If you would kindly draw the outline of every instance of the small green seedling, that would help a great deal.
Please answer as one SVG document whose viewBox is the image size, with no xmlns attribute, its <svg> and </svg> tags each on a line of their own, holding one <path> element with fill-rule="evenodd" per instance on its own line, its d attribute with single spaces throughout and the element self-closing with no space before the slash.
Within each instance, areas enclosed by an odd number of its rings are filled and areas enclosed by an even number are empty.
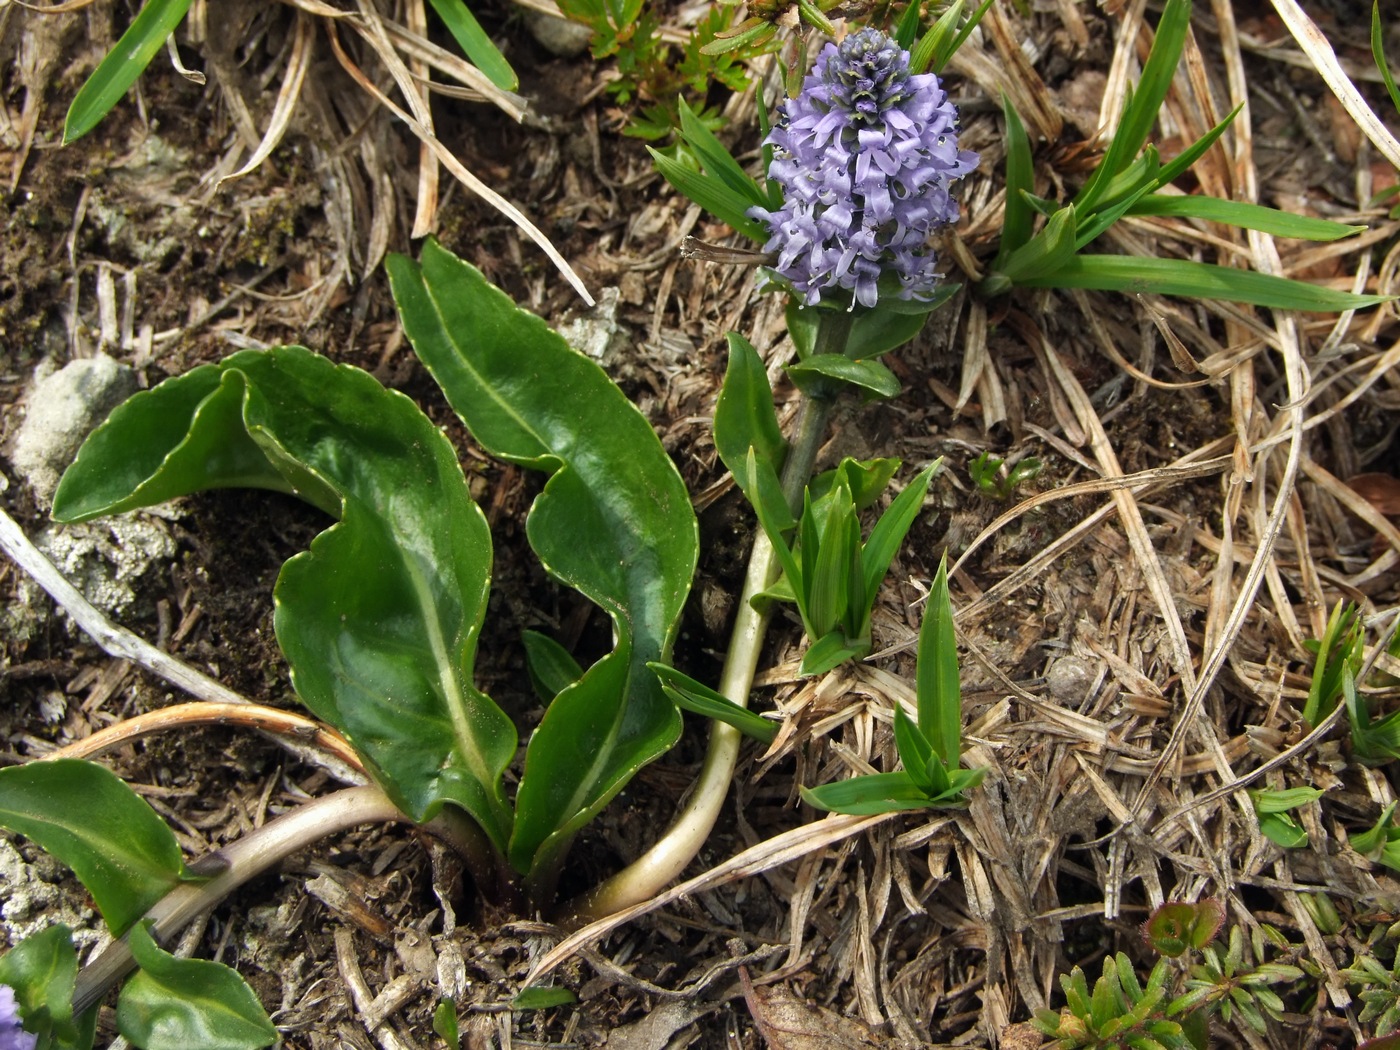
<svg viewBox="0 0 1400 1050">
<path fill-rule="evenodd" d="M 973 482 L 984 495 L 1003 501 L 1010 499 L 1020 485 L 1038 476 L 1044 466 L 1037 457 L 1026 457 L 1017 462 L 1009 471 L 1005 469 L 1005 460 L 985 451 L 968 465 L 968 472 Z"/>
<path fill-rule="evenodd" d="M 1063 1050 L 1207 1050 L 1211 1046 L 1210 1021 L 1213 1016 L 1228 1024 L 1235 1018 L 1254 1032 L 1265 1032 L 1269 1020 L 1284 1017 L 1284 1003 L 1273 986 L 1302 980 L 1305 971 L 1291 963 L 1263 962 L 1250 966 L 1245 959 L 1245 940 L 1239 927 L 1232 928 L 1225 948 L 1214 942 L 1225 920 L 1221 902 L 1209 899 L 1195 903 L 1169 902 L 1159 907 L 1143 926 L 1144 941 L 1160 955 L 1145 985 L 1139 981 L 1130 957 L 1120 952 L 1105 960 L 1102 975 L 1091 989 L 1079 966 L 1060 978 L 1066 1005 L 1059 1010 L 1038 1010 L 1034 1023 Z M 1297 955 L 1297 949 L 1274 928 L 1261 924 L 1252 931 L 1253 957 L 1261 959 L 1271 950 Z"/>
<path fill-rule="evenodd" d="M 1286 789 L 1261 789 L 1248 791 L 1256 812 L 1261 833 L 1272 842 L 1286 849 L 1300 848 L 1308 845 L 1309 839 L 1306 832 L 1291 815 L 1290 811 L 1314 802 L 1324 794 L 1321 790 L 1305 786 Z"/>
<path fill-rule="evenodd" d="M 1363 630 L 1357 607 L 1353 604 L 1344 605 L 1339 601 L 1332 611 L 1321 639 L 1310 641 L 1307 647 L 1316 655 L 1308 695 L 1302 714 L 1304 722 L 1313 728 L 1328 717 L 1343 697 L 1343 680 L 1349 677 L 1354 681 L 1363 661 Z"/>
</svg>

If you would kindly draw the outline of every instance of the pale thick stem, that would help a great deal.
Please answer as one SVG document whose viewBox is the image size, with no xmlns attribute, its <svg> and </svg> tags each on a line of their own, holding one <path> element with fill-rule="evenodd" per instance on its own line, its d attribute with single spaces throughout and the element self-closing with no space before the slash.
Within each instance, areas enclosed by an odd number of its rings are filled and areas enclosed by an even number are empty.
<svg viewBox="0 0 1400 1050">
<path fill-rule="evenodd" d="M 200 860 L 195 869 L 215 872 L 207 882 L 179 884 L 142 917 L 154 921 L 153 935 L 164 943 L 201 913 L 213 907 L 240 886 L 273 867 L 294 852 L 322 838 L 359 825 L 409 820 L 378 787 L 365 786 L 346 789 L 302 805 Z M 108 990 L 136 966 L 125 937 L 112 941 L 79 973 L 74 998 L 74 1014 L 80 1014 L 101 1000 Z M 482 842 L 467 840 L 480 838 L 480 830 L 437 818 L 422 827 L 468 855 L 488 853 Z M 481 858 L 469 857 L 474 868 Z"/>
<path fill-rule="evenodd" d="M 564 923 L 572 925 L 592 921 L 649 899 L 679 876 L 700 850 L 713 829 L 732 782 L 742 735 L 732 727 L 715 721 L 703 765 L 692 792 L 665 834 L 645 853 L 626 868 L 562 909 Z M 778 574 L 778 561 L 770 539 L 761 530 L 756 533 L 718 691 L 739 706 L 746 708 L 770 615 L 766 605 L 760 613 L 750 600 L 772 585 Z M 811 474 L 831 410 L 830 399 L 812 399 L 803 403 L 793 443 L 783 467 L 783 491 L 795 513 L 800 510 L 802 493 Z"/>
</svg>

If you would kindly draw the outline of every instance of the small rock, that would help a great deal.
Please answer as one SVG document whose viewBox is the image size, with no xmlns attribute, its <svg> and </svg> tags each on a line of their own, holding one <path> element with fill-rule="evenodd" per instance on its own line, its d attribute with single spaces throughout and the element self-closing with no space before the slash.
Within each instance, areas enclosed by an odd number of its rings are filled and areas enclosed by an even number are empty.
<svg viewBox="0 0 1400 1050">
<path fill-rule="evenodd" d="M 619 288 L 610 286 L 602 289 L 594 307 L 560 327 L 558 331 L 571 346 L 606 367 L 613 363 L 613 357 L 631 344 L 631 335 L 628 329 L 618 321 L 617 316 L 621 295 Z"/>
<path fill-rule="evenodd" d="M 132 370 L 103 354 L 92 358 L 75 360 L 56 372 L 36 382 L 26 398 L 26 415 L 14 439 L 11 460 L 17 472 L 26 479 L 37 497 L 44 504 L 50 503 L 62 472 L 72 461 L 79 447 L 90 431 L 109 414 L 114 407 L 137 390 L 137 380 Z"/>
<path fill-rule="evenodd" d="M 537 42 L 553 55 L 563 58 L 578 57 L 588 49 L 592 35 L 589 27 L 565 18 L 526 8 L 524 13 L 527 26 Z"/>
<path fill-rule="evenodd" d="M 1046 683 L 1051 694 L 1058 700 L 1070 706 L 1076 706 L 1084 701 L 1097 678 L 1097 669 L 1085 660 L 1075 655 L 1067 655 L 1059 658 L 1046 672 Z"/>
<path fill-rule="evenodd" d="M 136 596 L 134 585 L 152 566 L 175 557 L 176 544 L 163 522 L 147 515 L 128 514 L 79 525 L 48 526 L 35 535 L 35 544 L 94 605 L 111 615 L 120 615 L 130 608 Z M 36 594 L 34 608 L 44 608 Z"/>
</svg>

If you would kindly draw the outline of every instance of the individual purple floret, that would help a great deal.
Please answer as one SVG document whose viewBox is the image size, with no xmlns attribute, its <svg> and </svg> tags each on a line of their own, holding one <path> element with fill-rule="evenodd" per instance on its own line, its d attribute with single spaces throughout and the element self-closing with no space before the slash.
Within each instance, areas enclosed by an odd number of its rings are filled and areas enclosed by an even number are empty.
<svg viewBox="0 0 1400 1050">
<path fill-rule="evenodd" d="M 22 1029 L 17 1002 L 12 987 L 0 984 L 0 1050 L 34 1050 L 37 1043 L 37 1036 L 26 1032 Z"/>
<path fill-rule="evenodd" d="M 879 30 L 864 29 L 822 50 L 799 95 L 784 101 L 766 143 L 776 147 L 768 175 L 782 187 L 784 203 L 776 212 L 754 207 L 748 214 L 767 223 L 771 236 L 764 249 L 777 255 L 776 268 L 812 306 L 835 289 L 852 290 L 855 301 L 869 308 L 877 303 L 882 276 L 898 276 L 898 299 L 927 299 L 940 279 L 927 237 L 935 227 L 956 222 L 959 207 L 950 194 L 950 183 L 977 168 L 978 155 L 957 148 L 957 112 L 934 74 L 909 74 L 909 54 Z"/>
</svg>

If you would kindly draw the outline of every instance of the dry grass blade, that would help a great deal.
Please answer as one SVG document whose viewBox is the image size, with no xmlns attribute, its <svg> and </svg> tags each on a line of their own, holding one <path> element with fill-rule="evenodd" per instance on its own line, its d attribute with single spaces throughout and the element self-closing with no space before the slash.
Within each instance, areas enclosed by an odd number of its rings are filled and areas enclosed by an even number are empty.
<svg viewBox="0 0 1400 1050">
<path fill-rule="evenodd" d="M 595 301 L 578 275 L 543 233 L 515 207 L 473 175 L 427 127 L 388 98 L 354 62 L 344 50 L 333 27 L 328 27 L 328 34 L 338 61 L 362 89 L 409 127 L 411 131 L 432 149 L 442 163 L 462 184 L 485 200 L 509 219 L 545 252 L 547 256 L 589 306 L 595 305 Z M 406 79 L 408 75 L 399 57 L 389 48 L 387 54 L 381 50 L 381 55 L 391 67 L 397 65 Z M 411 105 L 422 106 L 422 100 L 410 86 L 406 93 Z M 366 37 L 373 45 L 377 38 L 367 33 Z"/>
<path fill-rule="evenodd" d="M 311 48 L 314 38 L 314 26 L 309 15 L 298 10 L 291 52 L 283 82 L 276 99 L 266 132 L 254 153 L 241 169 L 218 180 L 215 189 L 219 188 L 229 181 L 241 178 L 255 171 L 280 143 L 289 125 L 310 64 Z"/>
<path fill-rule="evenodd" d="M 684 897 L 716 888 L 732 881 L 764 872 L 861 833 L 895 817 L 897 812 L 863 817 L 834 815 L 776 836 L 747 849 L 707 872 L 677 885 L 650 899 L 585 926 L 568 936 L 537 961 L 525 984 L 535 983 L 570 957 L 581 947 L 595 943 L 620 926 Z"/>
<path fill-rule="evenodd" d="M 311 744 L 333 756 L 351 770 L 363 770 L 360 759 L 348 742 L 332 729 L 310 718 L 291 712 L 246 702 L 234 703 L 195 702 L 175 705 L 125 719 L 66 746 L 58 748 L 41 758 L 48 761 L 66 758 L 87 758 L 142 737 L 161 732 L 201 725 L 236 725 Z M 365 778 L 359 777 L 353 783 L 366 783 Z"/>
<path fill-rule="evenodd" d="M 1059 500 L 1126 489 L 1145 492 L 1152 485 L 1221 473 L 1229 468 L 1231 460 L 1227 455 L 1203 460 L 1189 461 L 1190 457 L 1184 457 L 1171 465 L 1149 469 L 1129 475 L 1100 478 L 1073 484 L 1036 494 L 1004 512 L 990 523 L 969 543 L 950 570 L 955 574 L 981 545 L 1009 524 L 1032 510 Z"/>
<path fill-rule="evenodd" d="M 1184 629 L 1172 592 L 1131 490 L 1114 489 L 1112 496 L 1132 550 L 1166 626 L 1173 667 L 1190 690 L 1195 687 L 1196 677 Z M 1104 473 L 1113 477 L 1123 477 L 1123 472 L 1096 410 L 1085 391 L 1054 349 L 1042 341 L 1037 348 L 1037 356 L 1048 365 L 1048 370 L 1068 397 L 1080 423 L 1090 435 L 1091 448 Z"/>
<path fill-rule="evenodd" d="M 1345 109 L 1372 143 L 1391 164 L 1400 169 L 1400 143 L 1379 119 L 1361 95 L 1341 65 L 1331 44 L 1296 0 L 1272 0 L 1274 8 L 1320 75 Z"/>
<path fill-rule="evenodd" d="M 419 168 L 415 215 L 410 236 L 415 239 L 429 235 L 436 228 L 440 167 L 430 147 L 426 143 L 419 141 Z M 426 36 L 427 28 L 426 13 L 423 0 L 408 0 L 405 17 L 410 31 L 420 36 Z M 412 58 L 410 62 L 410 72 L 419 83 L 419 93 L 425 105 L 430 105 L 431 71 L 421 58 Z"/>
</svg>

